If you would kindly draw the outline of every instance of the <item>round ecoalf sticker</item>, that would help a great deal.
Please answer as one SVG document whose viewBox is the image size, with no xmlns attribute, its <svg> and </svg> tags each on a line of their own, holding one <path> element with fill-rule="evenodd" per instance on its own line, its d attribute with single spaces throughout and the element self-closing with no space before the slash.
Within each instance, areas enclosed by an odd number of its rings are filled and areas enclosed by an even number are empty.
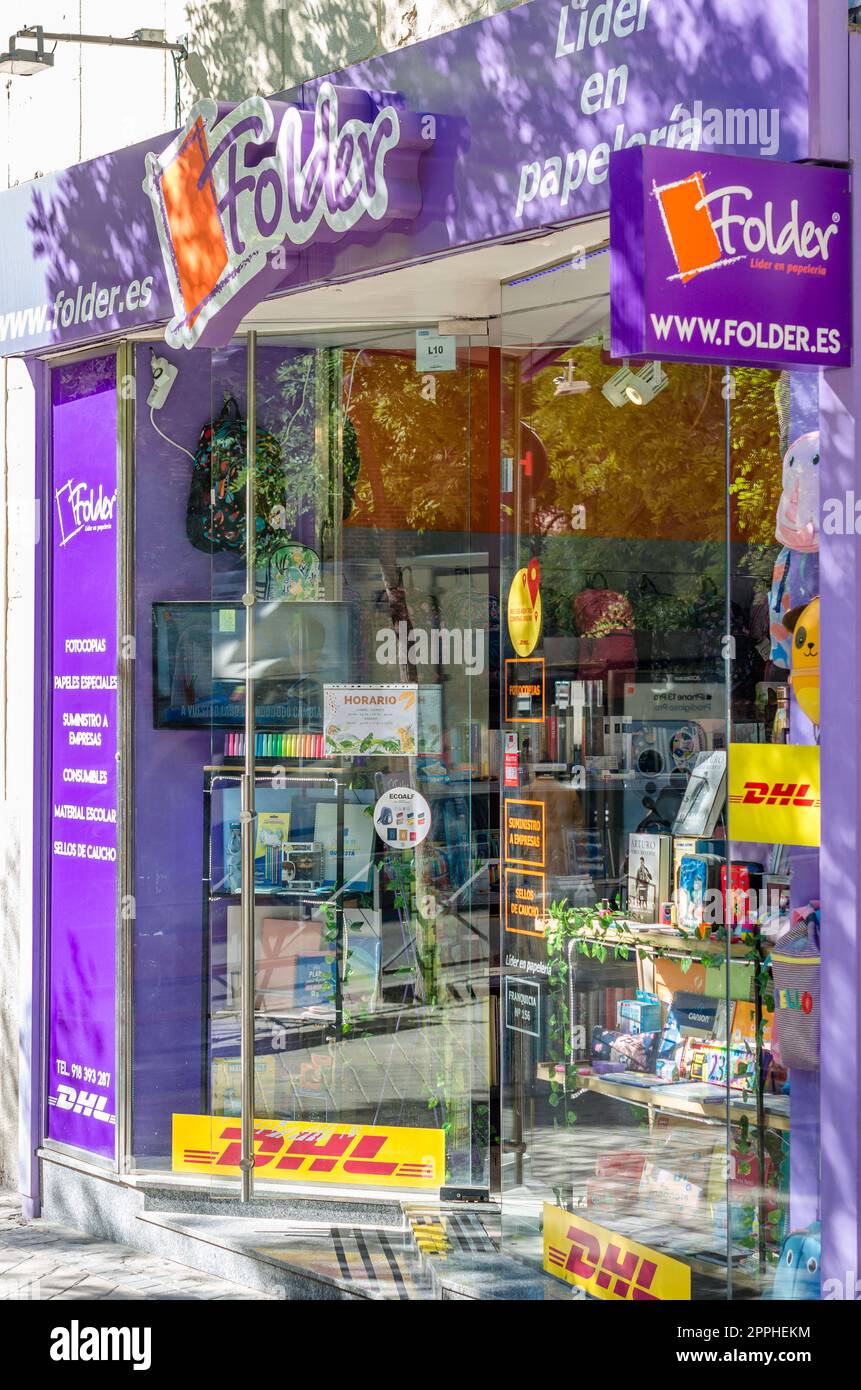
<svg viewBox="0 0 861 1390">
<path fill-rule="evenodd" d="M 529 656 L 535 648 L 540 637 L 542 620 L 542 607 L 540 589 L 540 565 L 538 560 L 533 558 L 527 566 L 517 571 L 510 586 L 508 600 L 508 629 L 511 642 L 519 657 Z"/>
<path fill-rule="evenodd" d="M 374 807 L 374 826 L 379 837 L 390 848 L 404 850 L 413 848 L 424 840 L 430 830 L 431 818 L 430 808 L 424 797 L 417 791 L 408 787 L 395 787 L 382 794 Z"/>
</svg>

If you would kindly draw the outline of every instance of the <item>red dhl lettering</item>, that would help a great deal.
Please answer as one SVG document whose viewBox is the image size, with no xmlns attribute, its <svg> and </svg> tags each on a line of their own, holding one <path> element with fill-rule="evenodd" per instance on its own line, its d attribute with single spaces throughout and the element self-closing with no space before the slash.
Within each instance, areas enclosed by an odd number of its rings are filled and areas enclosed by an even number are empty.
<svg viewBox="0 0 861 1390">
<path fill-rule="evenodd" d="M 551 1264 L 622 1298 L 638 1301 L 658 1301 L 657 1296 L 649 1292 L 658 1265 L 632 1251 L 623 1251 L 621 1247 L 610 1242 L 604 1251 L 595 1236 L 576 1225 L 571 1225 L 566 1234 L 571 1247 L 566 1259 L 565 1251 L 555 1246 L 549 1246 L 548 1259 Z"/>
<path fill-rule="evenodd" d="M 338 1169 L 348 1174 L 382 1177 L 429 1178 L 433 1176 L 433 1162 L 419 1163 L 399 1163 L 378 1157 L 388 1141 L 389 1136 L 336 1131 L 324 1136 L 312 1130 L 289 1138 L 264 1127 L 256 1127 L 254 1131 L 254 1169 L 264 1168 L 271 1172 L 280 1171 L 330 1173 Z M 184 1160 L 195 1165 L 218 1168 L 239 1168 L 241 1156 L 241 1127 L 231 1126 L 224 1129 L 220 1137 L 223 1147 L 219 1150 L 184 1150 Z"/>
<path fill-rule="evenodd" d="M 804 807 L 814 807 L 818 804 L 816 798 L 809 797 L 810 784 L 747 782 L 744 785 L 744 794 L 741 799 L 744 804 L 757 805 L 774 805 Z"/>
</svg>

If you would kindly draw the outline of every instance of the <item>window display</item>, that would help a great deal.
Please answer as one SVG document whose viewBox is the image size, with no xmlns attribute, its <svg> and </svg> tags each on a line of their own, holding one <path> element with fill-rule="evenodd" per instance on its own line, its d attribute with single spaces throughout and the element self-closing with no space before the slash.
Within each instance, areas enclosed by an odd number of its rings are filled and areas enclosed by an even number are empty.
<svg viewBox="0 0 861 1390">
<path fill-rule="evenodd" d="M 136 603 L 140 648 L 137 672 L 134 1152 L 137 1167 L 193 1171 L 220 1191 L 231 1191 L 239 1172 L 236 1145 L 221 1121 L 239 1115 L 241 970 L 245 878 L 253 876 L 255 1118 L 284 1127 L 286 1154 L 255 1140 L 255 1185 L 264 1187 L 300 1163 L 302 1181 L 341 1181 L 346 1170 L 327 1147 L 332 1135 L 366 1129 L 366 1148 L 343 1163 L 391 1163 L 408 1178 L 423 1134 L 437 1188 L 487 1191 L 490 1159 L 490 951 L 498 852 L 495 744 L 490 721 L 491 608 L 496 602 L 488 498 L 487 351 L 462 350 L 431 400 L 422 399 L 414 333 L 392 333 L 380 341 L 259 339 L 250 386 L 246 343 L 171 359 L 179 370 L 157 418 L 138 420 L 137 453 L 158 459 L 163 481 L 157 499 L 145 488 L 137 494 Z M 257 433 L 253 596 L 246 593 L 248 390 Z M 242 861 L 249 739 L 253 766 L 253 868 Z"/>
<path fill-rule="evenodd" d="M 818 1244 L 818 1136 L 815 1089 L 818 1064 L 820 952 L 828 939 L 818 908 L 818 398 L 813 380 L 784 373 L 660 363 L 661 391 L 618 392 L 613 382 L 628 366 L 611 358 L 588 290 L 600 291 L 600 273 L 568 264 L 547 268 L 538 300 L 531 279 L 504 290 L 503 559 L 502 590 L 519 603 L 524 574 L 540 575 L 540 610 L 533 596 L 532 623 L 508 622 L 506 661 L 523 668 L 502 709 L 502 727 L 517 755 L 504 779 L 504 822 L 530 834 L 504 837 L 503 967 L 508 998 L 533 990 L 532 1031 L 506 1020 L 503 1042 L 503 1242 L 510 1251 L 595 1298 L 718 1298 L 818 1297 L 816 1277 L 790 1281 L 793 1256 Z"/>
</svg>

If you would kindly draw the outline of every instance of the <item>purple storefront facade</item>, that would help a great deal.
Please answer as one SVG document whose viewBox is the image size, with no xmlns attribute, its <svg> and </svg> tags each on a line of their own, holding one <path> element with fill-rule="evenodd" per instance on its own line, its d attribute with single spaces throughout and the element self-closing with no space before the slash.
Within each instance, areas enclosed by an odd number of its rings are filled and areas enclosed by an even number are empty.
<svg viewBox="0 0 861 1390">
<path fill-rule="evenodd" d="M 607 377 L 628 361 L 792 374 L 791 439 L 817 432 L 820 498 L 861 497 L 859 309 L 852 282 L 861 260 L 853 160 L 861 150 L 861 40 L 837 0 L 798 0 L 789 24 L 784 0 L 593 0 L 582 10 L 558 0 L 534 2 L 272 97 L 229 106 L 200 102 L 182 128 L 0 195 L 0 352 L 26 359 L 39 403 L 34 483 L 44 508 L 36 564 L 36 686 L 45 696 L 34 761 L 33 992 L 21 1015 L 20 1191 L 26 1216 L 40 1212 L 48 1169 L 78 1170 L 83 1186 L 177 1167 L 175 1118 L 217 1114 L 207 1055 L 215 1050 L 211 982 L 217 957 L 230 980 L 233 909 L 226 896 L 200 933 L 200 864 L 214 881 L 212 853 L 199 827 L 201 773 L 217 778 L 215 723 L 166 734 L 151 715 L 159 650 L 158 605 L 243 601 L 236 558 L 187 544 L 185 503 L 199 429 L 231 395 L 246 418 L 251 379 L 264 432 L 298 379 L 286 439 L 322 429 L 303 415 L 311 372 L 299 347 L 259 341 L 249 377 L 247 335 L 265 322 L 288 332 L 293 297 L 317 296 L 297 317 L 309 338 L 339 318 L 339 295 L 374 279 L 383 303 L 390 275 L 419 276 L 482 250 L 512 256 L 507 275 L 542 268 L 541 238 L 551 238 L 554 255 L 612 255 L 607 285 L 614 337 L 598 350 Z M 853 1298 L 861 1271 L 861 787 L 861 569 L 855 525 L 820 529 L 818 551 L 822 649 L 820 725 L 798 716 L 796 744 L 819 745 L 822 816 L 818 855 L 791 843 L 792 909 L 816 900 L 822 920 L 820 1065 L 794 1075 L 786 1107 L 789 1232 L 821 1227 L 821 1297 Z M 752 181 L 762 171 L 744 216 L 762 218 L 754 245 L 715 244 L 715 273 L 696 263 L 696 245 L 674 237 L 652 194 L 701 177 L 713 188 Z M 504 368 L 492 364 L 500 340 L 484 329 L 486 355 L 469 359 L 488 373 L 488 447 L 505 469 L 527 444 L 506 445 Z M 504 1161 L 478 1159 L 474 1129 L 447 1187 L 506 1206 Z M 656 337 L 655 323 L 732 314 L 734 340 Z M 362 452 L 363 350 L 343 359 L 344 387 Z M 153 353 L 181 373 L 168 402 L 144 407 Z M 820 268 L 789 281 L 749 267 L 769 250 Z M 487 972 L 497 971 L 507 946 L 498 906 Z M 495 1113 L 503 1148 L 508 1104 L 503 1079 Z M 544 347 L 529 358 L 533 375 L 555 359 Z M 416 1118 L 385 1118 L 378 1104 L 374 1123 L 417 1126 Z M 523 1065 L 523 1051 L 502 1056 L 501 1070 Z M 298 503 L 294 540 L 310 526 Z M 385 322 L 409 323 L 401 301 Z M 440 326 L 438 342 L 472 330 Z M 426 392 L 446 379 L 423 375 Z"/>
</svg>

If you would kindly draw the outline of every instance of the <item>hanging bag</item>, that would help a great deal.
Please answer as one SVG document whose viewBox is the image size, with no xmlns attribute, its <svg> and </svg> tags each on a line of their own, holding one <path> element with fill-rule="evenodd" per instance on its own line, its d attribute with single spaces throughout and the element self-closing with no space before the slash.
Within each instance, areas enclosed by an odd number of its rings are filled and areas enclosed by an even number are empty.
<svg viewBox="0 0 861 1390">
<path fill-rule="evenodd" d="M 778 940 L 772 953 L 776 1020 L 779 1036 L 780 1057 L 784 1066 L 804 1071 L 815 1071 L 819 1068 L 820 1045 L 820 976 L 819 903 L 812 903 L 792 913 L 791 926 Z"/>
<path fill-rule="evenodd" d="M 247 470 L 247 426 L 233 397 L 227 397 L 219 415 L 202 429 L 196 450 L 187 510 L 186 531 L 192 545 L 209 554 L 218 551 L 244 553 L 246 536 L 245 493 Z M 283 543 L 285 536 L 285 483 L 280 445 L 273 435 L 264 430 L 257 431 L 256 513 L 257 549 L 266 555 L 276 543 Z"/>
<path fill-rule="evenodd" d="M 626 596 L 607 587 L 606 575 L 587 576 L 585 588 L 574 598 L 573 605 L 576 626 L 581 637 L 579 679 L 603 679 L 609 671 L 633 669 L 636 664 L 636 651 L 633 632 L 634 623 L 631 605 Z M 603 581 L 603 587 L 598 587 L 599 580 Z"/>
</svg>

